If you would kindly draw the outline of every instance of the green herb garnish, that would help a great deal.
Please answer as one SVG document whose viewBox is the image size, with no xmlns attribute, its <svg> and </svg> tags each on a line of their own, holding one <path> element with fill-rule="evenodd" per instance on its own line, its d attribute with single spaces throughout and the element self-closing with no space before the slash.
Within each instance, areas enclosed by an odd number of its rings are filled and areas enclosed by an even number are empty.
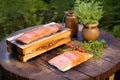
<svg viewBox="0 0 120 80">
<path fill-rule="evenodd" d="M 99 59 L 103 52 L 103 48 L 105 48 L 105 45 L 106 41 L 104 40 L 100 40 L 102 41 L 93 41 L 87 42 L 85 41 L 81 44 L 78 46 L 84 45 L 88 47 L 85 48 L 85 52 L 92 53 L 94 54 L 94 59 L 97 60 Z"/>
</svg>

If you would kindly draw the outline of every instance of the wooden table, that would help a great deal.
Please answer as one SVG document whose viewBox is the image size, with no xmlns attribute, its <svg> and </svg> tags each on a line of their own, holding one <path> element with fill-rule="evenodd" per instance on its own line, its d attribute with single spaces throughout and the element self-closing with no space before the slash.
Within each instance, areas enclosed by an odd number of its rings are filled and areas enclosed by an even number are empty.
<svg viewBox="0 0 120 80">
<path fill-rule="evenodd" d="M 55 54 L 60 51 L 62 49 L 66 47 L 66 45 L 63 45 L 45 53 L 32 59 L 27 62 L 24 63 L 19 61 L 15 56 L 10 56 L 12 55 L 8 53 L 7 48 L 6 42 L 5 39 L 0 42 L 0 68 L 3 73 L 8 80 L 34 80 L 32 79 L 39 80 L 84 80 L 94 80 L 92 79 L 99 80 L 104 80 L 109 77 L 111 78 L 108 79 L 112 80 L 113 76 L 115 75 L 113 75 L 116 71 L 120 70 L 120 41 L 116 40 L 113 36 L 104 31 L 101 30 L 101 33 L 99 39 L 105 39 L 107 42 L 108 47 L 103 50 L 103 54 L 100 59 L 96 61 L 93 59 L 88 60 L 88 61 L 77 66 L 69 70 L 70 71 L 62 72 L 60 71 L 54 67 L 50 65 L 49 65 L 47 61 L 57 55 Z M 77 39 L 73 39 L 70 43 L 67 44 L 76 44 L 76 45 L 80 44 L 82 40 L 81 35 L 81 26 L 79 26 L 79 30 Z M 34 28 L 32 27 L 26 29 L 18 31 L 14 33 L 9 36 L 10 37 L 25 31 L 29 29 Z M 112 77 L 110 77 L 111 75 Z"/>
</svg>

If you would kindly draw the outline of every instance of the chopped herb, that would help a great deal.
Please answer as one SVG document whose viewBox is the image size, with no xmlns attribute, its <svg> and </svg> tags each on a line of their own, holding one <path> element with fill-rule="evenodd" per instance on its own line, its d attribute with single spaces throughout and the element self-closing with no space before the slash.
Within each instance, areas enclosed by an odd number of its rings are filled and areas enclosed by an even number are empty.
<svg viewBox="0 0 120 80">
<path fill-rule="evenodd" d="M 72 51 L 72 48 L 66 48 L 68 49 L 64 49 L 67 51 Z"/>
</svg>

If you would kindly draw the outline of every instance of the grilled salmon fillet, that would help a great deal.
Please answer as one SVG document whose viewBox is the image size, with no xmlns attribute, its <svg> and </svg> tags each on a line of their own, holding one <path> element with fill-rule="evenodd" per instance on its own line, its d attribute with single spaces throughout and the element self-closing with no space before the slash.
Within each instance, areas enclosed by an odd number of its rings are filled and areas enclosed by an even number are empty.
<svg viewBox="0 0 120 80">
<path fill-rule="evenodd" d="M 65 52 L 63 54 L 59 55 L 48 61 L 48 63 L 49 63 L 54 66 L 58 68 L 58 69 L 62 71 L 66 71 L 77 65 L 86 61 L 92 57 L 93 57 L 93 55 L 88 53 L 85 53 L 77 51 L 69 51 Z"/>
<path fill-rule="evenodd" d="M 47 24 L 34 29 L 30 30 L 26 32 L 22 35 L 17 38 L 16 39 L 17 43 L 18 42 L 25 43 L 23 44 L 29 43 L 40 38 L 50 35 L 59 31 L 63 28 L 62 27 L 60 24 L 53 22 L 48 24 Z"/>
</svg>

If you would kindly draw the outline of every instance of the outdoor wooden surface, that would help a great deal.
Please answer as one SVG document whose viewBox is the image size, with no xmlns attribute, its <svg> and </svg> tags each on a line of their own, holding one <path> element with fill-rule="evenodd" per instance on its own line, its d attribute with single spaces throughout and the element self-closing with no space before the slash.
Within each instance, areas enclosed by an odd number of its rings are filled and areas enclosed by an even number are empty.
<svg viewBox="0 0 120 80">
<path fill-rule="evenodd" d="M 57 69 L 49 64 L 48 63 L 47 61 L 54 57 L 60 50 L 65 48 L 68 46 L 66 45 L 73 44 L 77 45 L 80 44 L 82 42 L 81 33 L 82 26 L 79 26 L 79 28 L 78 37 L 75 39 L 71 39 L 73 40 L 69 43 L 65 45 L 60 46 L 43 54 L 36 57 L 32 59 L 27 62 L 24 63 L 19 61 L 16 57 L 11 55 L 7 50 L 6 39 L 0 42 L 0 68 L 5 76 L 6 79 L 11 80 L 104 80 L 110 76 L 112 76 L 116 71 L 120 70 L 120 41 L 116 40 L 113 36 L 104 31 L 101 30 L 101 34 L 99 38 L 99 40 L 104 39 L 107 41 L 107 45 L 108 47 L 103 50 L 103 54 L 99 60 L 95 61 L 93 58 L 84 63 L 81 64 L 65 72 L 62 72 Z M 34 27 L 31 27 L 26 29 L 18 31 L 10 35 L 9 37 L 18 34 Z"/>
</svg>

